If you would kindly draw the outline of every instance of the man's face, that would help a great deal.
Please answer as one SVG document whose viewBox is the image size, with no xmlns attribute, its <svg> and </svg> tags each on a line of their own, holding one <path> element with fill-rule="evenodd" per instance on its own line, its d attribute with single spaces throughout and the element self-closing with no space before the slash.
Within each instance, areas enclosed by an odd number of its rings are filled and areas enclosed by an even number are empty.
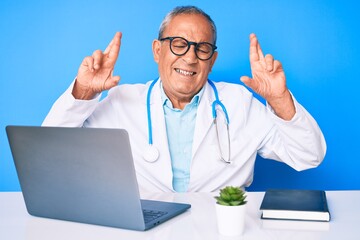
<svg viewBox="0 0 360 240">
<path fill-rule="evenodd" d="M 210 59 L 205 61 L 201 60 L 196 57 L 193 44 L 184 56 L 177 56 L 170 51 L 170 40 L 161 41 L 154 40 L 153 45 L 153 50 L 154 58 L 158 65 L 159 73 L 162 80 L 165 92 L 175 107 L 178 108 L 183 109 L 184 105 L 190 101 L 195 94 L 197 94 L 206 82 L 209 74 L 215 61 L 217 56 L 217 51 Z M 175 17 L 171 20 L 165 29 L 162 37 L 182 37 L 193 42 L 205 42 L 214 43 L 211 25 L 202 15 L 196 14 L 183 14 Z"/>
</svg>

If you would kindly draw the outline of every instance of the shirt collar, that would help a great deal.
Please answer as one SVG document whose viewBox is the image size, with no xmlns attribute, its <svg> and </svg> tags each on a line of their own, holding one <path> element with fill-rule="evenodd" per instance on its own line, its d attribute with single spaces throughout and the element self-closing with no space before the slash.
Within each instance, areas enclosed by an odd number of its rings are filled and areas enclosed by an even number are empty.
<svg viewBox="0 0 360 240">
<path fill-rule="evenodd" d="M 173 109 L 173 106 L 170 100 L 166 94 L 163 88 L 162 80 L 160 83 L 161 95 L 162 102 L 164 107 L 165 105 L 172 109 Z M 193 105 L 197 106 L 199 103 L 204 91 L 204 87 L 201 88 L 201 89 L 192 99 L 187 105 Z"/>
</svg>

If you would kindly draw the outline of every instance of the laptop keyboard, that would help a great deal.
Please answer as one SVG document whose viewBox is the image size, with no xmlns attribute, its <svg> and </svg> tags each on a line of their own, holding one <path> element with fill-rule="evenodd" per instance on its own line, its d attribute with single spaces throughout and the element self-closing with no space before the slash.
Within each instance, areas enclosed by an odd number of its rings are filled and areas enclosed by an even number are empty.
<svg viewBox="0 0 360 240">
<path fill-rule="evenodd" d="M 145 223 L 147 223 L 154 220 L 159 218 L 165 215 L 166 214 L 168 213 L 164 211 L 150 210 L 143 209 L 143 212 Z"/>
</svg>

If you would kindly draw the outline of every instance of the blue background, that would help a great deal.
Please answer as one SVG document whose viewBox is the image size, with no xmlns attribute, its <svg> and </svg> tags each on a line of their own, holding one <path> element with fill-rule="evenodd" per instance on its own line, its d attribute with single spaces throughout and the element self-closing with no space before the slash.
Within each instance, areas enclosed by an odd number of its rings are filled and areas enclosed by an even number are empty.
<svg viewBox="0 0 360 240">
<path fill-rule="evenodd" d="M 151 47 L 152 40 L 157 37 L 159 25 L 166 13 L 175 6 L 191 4 L 199 6 L 213 17 L 218 29 L 218 59 L 210 76 L 211 80 L 241 83 L 238 77 L 250 74 L 248 54 L 249 34 L 254 31 L 258 36 L 264 52 L 272 54 L 283 63 L 286 73 L 288 86 L 297 98 L 317 120 L 326 137 L 328 150 L 323 164 L 318 168 L 301 172 L 297 172 L 286 165 L 273 161 L 257 159 L 254 182 L 249 190 L 264 190 L 271 187 L 323 189 L 329 190 L 344 189 L 360 189 L 360 160 L 357 153 L 359 132 L 359 110 L 357 97 L 359 86 L 360 56 L 359 51 L 360 35 L 358 7 L 357 1 L 343 0 L 334 1 L 326 0 L 304 0 L 300 1 L 278 0 L 267 1 L 263 0 L 217 1 L 108 1 L 85 1 L 64 0 L 57 3 L 46 1 L 17 1 L 1 0 L 0 6 L 0 87 L 2 96 L 0 103 L 0 191 L 19 191 L 20 189 L 5 132 L 5 125 L 40 125 L 53 103 L 68 86 L 75 76 L 82 59 L 97 49 L 104 49 L 116 31 L 123 31 L 123 38 L 120 56 L 114 72 L 122 77 L 121 83 L 131 83 L 144 82 L 157 77 L 157 66 L 153 61 Z"/>
</svg>

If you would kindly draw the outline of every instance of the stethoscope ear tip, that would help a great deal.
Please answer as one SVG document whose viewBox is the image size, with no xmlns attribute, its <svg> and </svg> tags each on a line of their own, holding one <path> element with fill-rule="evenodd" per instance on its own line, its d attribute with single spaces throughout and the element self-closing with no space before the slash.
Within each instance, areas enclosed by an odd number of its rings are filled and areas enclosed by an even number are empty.
<svg viewBox="0 0 360 240">
<path fill-rule="evenodd" d="M 223 163 L 230 164 L 228 165 L 232 164 L 232 161 L 230 160 L 225 160 L 222 156 L 220 159 Z"/>
</svg>

